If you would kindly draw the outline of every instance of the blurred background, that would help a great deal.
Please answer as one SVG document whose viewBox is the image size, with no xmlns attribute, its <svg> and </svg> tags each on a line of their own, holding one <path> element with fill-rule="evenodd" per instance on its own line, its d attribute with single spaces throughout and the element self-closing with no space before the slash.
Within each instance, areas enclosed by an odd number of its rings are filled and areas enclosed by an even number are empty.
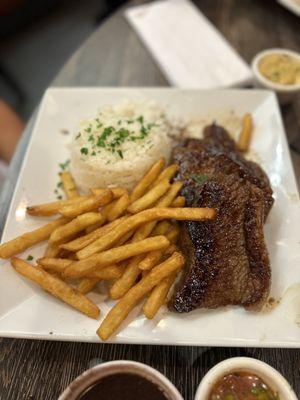
<svg viewBox="0 0 300 400">
<path fill-rule="evenodd" d="M 0 98 L 10 105 L 25 121 L 29 117 L 47 87 L 65 62 L 87 37 L 95 30 L 98 25 L 124 1 L 118 0 L 0 0 Z"/>
</svg>

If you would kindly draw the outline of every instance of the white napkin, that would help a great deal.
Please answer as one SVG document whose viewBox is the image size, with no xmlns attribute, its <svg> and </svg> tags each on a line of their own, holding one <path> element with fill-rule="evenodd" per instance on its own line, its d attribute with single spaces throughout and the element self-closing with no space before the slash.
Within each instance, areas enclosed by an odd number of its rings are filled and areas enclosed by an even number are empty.
<svg viewBox="0 0 300 400">
<path fill-rule="evenodd" d="M 171 85 L 188 88 L 214 88 L 245 85 L 251 81 L 252 75 L 250 68 L 202 13 L 188 0 L 163 0 L 127 9 L 125 13 L 126 18 L 155 58 Z"/>
</svg>

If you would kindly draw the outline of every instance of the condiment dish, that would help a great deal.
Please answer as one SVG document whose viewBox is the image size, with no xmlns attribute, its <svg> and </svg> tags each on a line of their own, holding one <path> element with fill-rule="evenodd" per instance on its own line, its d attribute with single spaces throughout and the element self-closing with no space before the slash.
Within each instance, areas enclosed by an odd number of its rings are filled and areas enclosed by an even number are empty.
<svg viewBox="0 0 300 400">
<path fill-rule="evenodd" d="M 113 361 L 104 363 L 96 366 L 84 372 L 75 379 L 60 396 L 58 400 L 77 400 L 84 392 L 87 389 L 103 378 L 115 374 L 130 374 L 130 373 L 138 375 L 148 380 L 159 387 L 161 389 L 168 400 L 183 400 L 181 395 L 173 384 L 161 373 L 145 364 L 142 363 L 124 360 L 120 360 L 118 361 Z"/>
<path fill-rule="evenodd" d="M 300 93 L 300 83 L 288 84 L 290 85 L 277 83 L 265 77 L 260 70 L 259 66 L 260 62 L 265 56 L 270 55 L 276 54 L 281 55 L 286 55 L 294 58 L 300 61 L 300 54 L 296 52 L 287 49 L 279 48 L 274 48 L 270 49 L 267 49 L 258 53 L 252 60 L 252 69 L 254 76 L 254 82 L 256 87 L 263 88 L 275 91 L 281 104 L 285 104 L 291 101 L 295 95 Z"/>
<path fill-rule="evenodd" d="M 237 357 L 225 360 L 219 363 L 211 369 L 207 373 L 202 380 L 197 390 L 194 400 L 208 400 L 211 392 L 214 386 L 221 378 L 230 373 L 239 371 L 240 372 L 246 372 L 254 374 L 263 380 L 268 387 L 278 394 L 280 400 L 298 400 L 293 390 L 290 385 L 280 373 L 272 367 L 261 361 L 256 359 L 244 357 Z"/>
</svg>

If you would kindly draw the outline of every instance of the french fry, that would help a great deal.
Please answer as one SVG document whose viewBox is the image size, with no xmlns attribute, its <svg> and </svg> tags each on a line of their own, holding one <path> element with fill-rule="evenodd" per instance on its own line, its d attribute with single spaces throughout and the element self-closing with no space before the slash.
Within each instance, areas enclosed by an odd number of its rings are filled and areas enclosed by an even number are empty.
<svg viewBox="0 0 300 400">
<path fill-rule="evenodd" d="M 137 278 L 141 272 L 139 268 L 139 263 L 143 260 L 144 256 L 143 254 L 134 257 L 130 260 L 129 264 L 120 278 L 116 280 L 110 289 L 110 297 L 113 299 L 118 299 L 122 297 L 135 283 Z"/>
<path fill-rule="evenodd" d="M 167 207 L 172 206 L 172 203 L 175 198 L 182 187 L 182 183 L 180 182 L 175 182 L 170 188 L 166 194 L 160 199 L 158 201 L 156 205 L 156 207 Z M 141 240 L 141 238 L 144 238 L 150 235 L 157 223 L 157 221 L 152 221 L 145 224 L 138 228 L 134 236 L 135 240 Z"/>
<path fill-rule="evenodd" d="M 119 199 L 115 200 L 115 201 L 111 208 L 109 208 L 106 214 L 107 219 L 110 223 L 111 222 L 120 217 L 126 210 L 129 204 L 130 204 L 130 200 L 128 192 L 125 189 L 124 193 Z"/>
<path fill-rule="evenodd" d="M 68 223 L 64 225 L 59 227 L 51 233 L 51 235 L 49 239 L 49 243 L 57 243 L 67 241 L 70 237 L 74 237 L 75 234 L 83 230 L 88 226 L 95 223 L 100 222 L 103 218 L 100 213 L 93 212 L 89 212 L 78 216 Z"/>
<path fill-rule="evenodd" d="M 249 149 L 251 138 L 253 128 L 253 124 L 252 117 L 250 113 L 246 113 L 243 118 L 242 125 L 242 129 L 239 138 L 238 143 L 238 147 L 240 151 L 245 152 Z"/>
<path fill-rule="evenodd" d="M 0 258 L 9 258 L 13 256 L 22 252 L 28 248 L 34 245 L 47 239 L 55 229 L 70 221 L 66 218 L 60 218 L 53 221 L 33 231 L 25 233 L 18 237 L 14 239 L 0 245 Z"/>
<path fill-rule="evenodd" d="M 62 274 L 65 269 L 75 261 L 69 259 L 55 258 L 48 258 L 44 257 L 37 260 L 38 265 L 45 270 L 53 273 Z M 96 278 L 104 280 L 117 279 L 121 276 L 124 271 L 124 265 L 118 265 L 114 264 L 106 267 L 100 270 L 96 270 L 92 272 L 87 275 L 88 278 Z"/>
<path fill-rule="evenodd" d="M 111 230 L 116 227 L 123 221 L 127 218 L 124 216 L 104 226 L 103 226 L 88 234 L 73 240 L 60 246 L 63 250 L 64 249 L 74 252 L 80 250 L 96 240 L 101 237 L 105 235 Z"/>
<path fill-rule="evenodd" d="M 97 284 L 102 279 L 94 278 L 83 278 L 79 284 L 78 283 L 77 289 L 80 293 L 85 294 L 89 293 Z"/>
<path fill-rule="evenodd" d="M 92 198 L 94 196 L 78 196 L 80 197 L 75 197 L 71 199 L 55 201 L 55 202 L 46 203 L 38 205 L 27 207 L 27 212 L 29 215 L 36 216 L 49 216 L 53 215 L 58 214 L 60 209 L 65 206 L 73 205 L 85 200 Z"/>
<path fill-rule="evenodd" d="M 172 164 L 169 166 L 161 172 L 157 179 L 157 182 L 162 181 L 160 180 L 166 179 L 171 180 L 176 173 L 179 169 L 179 166 L 176 164 Z"/>
<path fill-rule="evenodd" d="M 104 280 L 118 279 L 122 275 L 124 271 L 125 265 L 119 264 L 121 265 L 114 264 L 103 268 L 103 269 L 93 271 L 86 276 L 89 278 L 96 278 Z"/>
<path fill-rule="evenodd" d="M 113 199 L 117 199 L 123 195 L 126 190 L 127 189 L 125 189 L 121 187 L 110 187 L 112 188 L 107 188 L 112 191 L 113 197 Z M 105 190 L 107 189 L 99 188 L 93 188 L 92 187 L 91 192 L 94 196 L 96 196 L 102 193 L 104 189 Z"/>
<path fill-rule="evenodd" d="M 165 278 L 176 271 L 180 270 L 184 264 L 184 257 L 179 253 L 174 253 L 169 259 L 154 268 L 137 284 L 128 291 L 125 295 L 110 311 L 106 316 L 100 327 L 97 331 L 97 333 L 102 340 L 107 340 L 116 330 L 122 322 L 128 315 L 135 305 L 160 282 Z"/>
<path fill-rule="evenodd" d="M 73 263 L 64 270 L 63 275 L 64 277 L 77 278 L 86 276 L 87 274 L 96 269 L 100 269 L 108 265 L 119 262 L 134 256 L 154 250 L 158 249 L 167 248 L 170 242 L 163 236 L 157 236 L 155 237 L 148 238 L 142 241 L 128 244 L 117 247 L 92 256 Z"/>
<path fill-rule="evenodd" d="M 167 192 L 170 187 L 170 183 L 169 183 L 168 179 L 165 179 L 161 181 L 143 196 L 138 199 L 134 202 L 130 204 L 130 206 L 126 209 L 130 212 L 134 214 L 144 210 L 154 205 L 156 201 L 160 198 Z"/>
<path fill-rule="evenodd" d="M 91 225 L 86 228 L 85 229 L 85 233 L 88 234 L 95 231 L 99 228 L 103 226 L 106 221 L 106 219 L 103 215 L 102 210 L 101 213 L 103 217 L 103 219 L 99 222 L 95 224 Z"/>
<path fill-rule="evenodd" d="M 58 244 L 51 244 L 48 242 L 44 255 L 44 257 L 50 258 L 54 258 L 58 257 L 61 251 L 61 250 Z"/>
<path fill-rule="evenodd" d="M 177 208 L 184 207 L 185 205 L 185 197 L 183 196 L 179 196 L 175 198 L 171 205 L 171 207 Z"/>
<path fill-rule="evenodd" d="M 176 226 L 172 226 L 172 227 L 169 232 L 165 234 L 165 232 L 163 233 L 172 244 L 166 249 L 162 250 L 155 250 L 151 252 L 148 253 L 140 262 L 138 266 L 139 270 L 149 270 L 153 268 L 161 259 L 164 255 L 165 254 L 169 254 L 173 253 L 176 249 L 177 248 L 172 245 L 176 242 L 179 232 L 179 228 Z M 165 231 L 165 229 L 170 227 L 164 226 L 162 224 L 167 221 L 164 221 L 157 225 L 155 231 L 160 232 L 163 230 L 158 228 L 162 227 Z M 171 250 L 174 249 L 173 251 Z"/>
<path fill-rule="evenodd" d="M 156 220 L 171 219 L 184 220 L 199 221 L 203 220 L 214 219 L 216 214 L 214 209 L 206 208 L 153 208 L 151 209 L 145 210 L 139 213 L 129 217 L 119 224 L 117 229 L 113 229 L 104 236 L 98 239 L 86 247 L 76 253 L 79 260 L 86 258 L 95 253 L 105 250 L 112 246 L 124 235 L 129 231 L 138 227 L 148 222 Z"/>
<path fill-rule="evenodd" d="M 144 195 L 147 189 L 156 179 L 160 172 L 164 167 L 165 166 L 165 162 L 164 158 L 162 158 L 159 160 L 153 165 L 152 166 L 138 183 L 133 190 L 131 194 L 130 199 L 131 203 L 135 202 L 136 200 Z"/>
<path fill-rule="evenodd" d="M 170 289 L 174 282 L 176 277 L 176 272 L 164 278 L 157 286 L 156 285 L 149 296 L 145 302 L 143 306 L 143 310 L 145 317 L 152 320 L 159 309 L 165 302 Z"/>
<path fill-rule="evenodd" d="M 140 273 L 139 264 L 144 259 L 144 255 L 137 255 L 130 260 L 128 265 L 121 277 L 114 283 L 110 290 L 110 297 L 113 299 L 118 299 L 124 295 L 134 284 Z M 168 231 L 170 227 L 170 223 L 167 221 L 161 221 L 157 226 L 153 233 L 156 235 L 163 235 Z M 138 235 L 132 238 L 133 243 L 144 239 L 149 235 L 146 229 Z"/>
<path fill-rule="evenodd" d="M 68 266 L 74 262 L 74 260 L 59 258 L 44 257 L 42 258 L 37 259 L 37 262 L 39 266 L 47 271 L 56 273 L 61 274 L 67 267 Z"/>
<path fill-rule="evenodd" d="M 92 197 L 81 201 L 74 204 L 66 205 L 59 209 L 59 213 L 64 216 L 71 218 L 73 218 L 81 214 L 93 211 L 110 202 L 113 196 L 111 191 L 109 189 L 96 196 Z"/>
<path fill-rule="evenodd" d="M 87 234 L 92 232 L 99 228 L 107 222 L 107 215 L 110 209 L 113 207 L 117 200 L 113 200 L 113 201 L 107 204 L 103 207 L 102 207 L 100 211 L 103 217 L 102 221 L 87 227 L 86 230 L 86 232 Z"/>
<path fill-rule="evenodd" d="M 143 271 L 147 271 L 151 269 L 156 265 L 157 265 L 160 260 L 165 256 L 171 255 L 172 254 L 176 251 L 178 251 L 176 245 L 172 244 L 165 250 L 158 250 L 150 252 L 146 255 L 138 265 L 139 269 Z"/>
<path fill-rule="evenodd" d="M 158 235 L 164 235 L 168 232 L 171 227 L 171 223 L 167 220 L 166 221 L 162 221 L 158 223 L 157 224 L 153 230 L 152 233 L 153 236 Z"/>
<path fill-rule="evenodd" d="M 46 291 L 56 297 L 78 310 L 90 317 L 95 319 L 99 316 L 100 310 L 94 303 L 85 296 L 77 291 L 60 279 L 48 273 L 39 267 L 35 267 L 18 258 L 14 257 L 11 261 L 13 268 L 19 273 L 30 280 L 36 283 Z"/>
<path fill-rule="evenodd" d="M 66 171 L 63 171 L 60 175 L 61 180 L 62 182 L 62 186 L 67 198 L 71 199 L 79 196 L 75 183 L 72 176 L 71 176 L 70 172 Z"/>
</svg>

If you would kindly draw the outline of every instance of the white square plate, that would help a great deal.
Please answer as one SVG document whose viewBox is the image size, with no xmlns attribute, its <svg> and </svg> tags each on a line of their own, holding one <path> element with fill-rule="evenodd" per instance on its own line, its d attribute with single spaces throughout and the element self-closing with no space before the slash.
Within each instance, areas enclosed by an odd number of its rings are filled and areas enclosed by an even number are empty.
<svg viewBox="0 0 300 400">
<path fill-rule="evenodd" d="M 299 198 L 284 131 L 276 99 L 273 93 L 265 91 L 243 90 L 208 91 L 161 88 L 154 89 L 100 88 L 57 88 L 46 91 L 25 157 L 7 218 L 2 241 L 6 241 L 26 231 L 31 230 L 41 225 L 42 220 L 26 216 L 25 209 L 28 204 L 46 202 L 54 199 L 54 189 L 58 180 L 58 163 L 68 159 L 67 145 L 71 136 L 63 134 L 64 130 L 73 131 L 79 120 L 94 113 L 99 106 L 119 103 L 126 98 L 143 97 L 153 99 L 166 109 L 168 115 L 183 118 L 195 117 L 207 123 L 214 119 L 228 126 L 230 119 L 235 114 L 240 117 L 246 112 L 253 113 L 255 128 L 252 144 L 252 153 L 268 174 L 274 191 L 275 203 L 265 227 L 265 234 L 272 266 L 272 296 L 282 301 L 271 311 L 258 314 L 250 313 L 239 307 L 230 307 L 214 310 L 197 310 L 185 315 L 170 313 L 163 308 L 151 322 L 138 313 L 138 308 L 130 315 L 116 335 L 111 338 L 111 342 L 184 345 L 269 346 L 300 347 L 300 341 L 300 233 L 300 215 Z M 16 273 L 7 261 L 3 261 L 0 270 L 0 336 L 95 342 L 99 340 L 95 333 L 100 322 L 88 318 L 52 297 Z M 100 305 L 102 319 L 113 303 L 103 294 L 91 294 L 91 298 Z M 44 246 L 40 245 L 26 252 L 23 257 L 32 254 L 35 258 L 41 256 Z"/>
<path fill-rule="evenodd" d="M 295 14 L 295 15 L 300 16 L 300 1 L 298 0 L 277 0 L 279 3 L 288 9 Z"/>
</svg>

